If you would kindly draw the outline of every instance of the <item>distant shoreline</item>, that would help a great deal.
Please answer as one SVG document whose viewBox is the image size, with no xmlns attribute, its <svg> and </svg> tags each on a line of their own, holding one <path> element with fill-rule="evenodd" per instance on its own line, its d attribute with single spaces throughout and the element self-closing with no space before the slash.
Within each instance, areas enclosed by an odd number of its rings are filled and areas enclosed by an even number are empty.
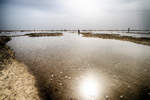
<svg viewBox="0 0 150 100">
<path fill-rule="evenodd" d="M 74 30 L 68 29 L 70 30 L 63 29 L 65 30 L 45 30 L 35 29 L 33 30 L 0 30 L 0 32 L 28 32 L 41 31 L 77 31 L 79 30 Z M 87 29 L 87 30 L 82 29 L 79 31 L 124 31 L 128 32 L 128 30 L 91 30 Z M 149 31 L 150 33 L 150 30 L 130 30 L 130 32 L 133 32 L 136 31 L 134 32 L 139 31 L 147 31 L 148 32 Z"/>
<path fill-rule="evenodd" d="M 88 38 L 92 37 L 95 38 L 110 39 L 119 40 L 123 41 L 127 41 L 139 44 L 150 46 L 150 38 L 148 37 L 138 37 L 126 36 L 122 36 L 119 34 L 103 34 L 105 33 L 101 34 L 96 34 L 98 33 L 93 34 L 92 32 L 82 32 L 77 34 L 82 34 L 84 38 L 85 37 L 90 37 Z M 27 33 L 29 34 L 20 35 L 6 36 L 0 36 L 1 38 L 4 37 L 8 38 L 13 37 L 27 36 L 32 37 L 48 37 L 59 36 L 63 36 L 63 33 Z M 144 34 L 148 34 L 150 33 L 146 33 Z"/>
</svg>

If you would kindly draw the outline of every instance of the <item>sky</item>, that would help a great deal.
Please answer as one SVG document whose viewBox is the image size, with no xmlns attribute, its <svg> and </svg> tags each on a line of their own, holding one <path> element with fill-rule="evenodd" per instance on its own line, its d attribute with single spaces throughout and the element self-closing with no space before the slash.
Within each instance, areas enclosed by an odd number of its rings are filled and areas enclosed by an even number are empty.
<svg viewBox="0 0 150 100">
<path fill-rule="evenodd" d="M 0 10 L 1 14 L 0 19 L 0 29 L 126 29 L 129 27 L 132 29 L 150 29 L 150 0 L 0 0 Z"/>
</svg>

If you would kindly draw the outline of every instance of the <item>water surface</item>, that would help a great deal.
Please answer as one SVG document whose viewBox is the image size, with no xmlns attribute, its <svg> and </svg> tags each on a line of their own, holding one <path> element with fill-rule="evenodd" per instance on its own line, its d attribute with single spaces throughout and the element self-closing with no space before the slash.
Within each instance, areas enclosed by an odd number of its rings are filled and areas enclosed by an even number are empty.
<svg viewBox="0 0 150 100">
<path fill-rule="evenodd" d="M 144 98 L 150 98 L 150 46 L 146 46 L 125 41 L 104 39 L 96 38 L 90 38 L 84 37 L 80 34 L 68 32 L 63 32 L 64 36 L 52 37 L 30 37 L 26 36 L 18 37 L 13 37 L 11 41 L 7 44 L 15 51 L 16 58 L 27 65 L 30 72 L 36 77 L 37 81 L 37 85 L 39 88 L 40 94 L 42 94 L 42 97 L 47 96 L 43 99 L 60 100 L 145 100 Z"/>
</svg>

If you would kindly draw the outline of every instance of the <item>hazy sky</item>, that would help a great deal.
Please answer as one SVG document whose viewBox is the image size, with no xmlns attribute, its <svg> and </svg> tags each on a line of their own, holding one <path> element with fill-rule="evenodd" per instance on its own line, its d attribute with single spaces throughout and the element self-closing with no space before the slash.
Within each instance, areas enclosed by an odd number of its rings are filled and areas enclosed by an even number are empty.
<svg viewBox="0 0 150 100">
<path fill-rule="evenodd" d="M 150 29 L 150 0 L 0 0 L 0 10 L 1 14 L 0 19 L 0 29 L 54 29 L 105 29 L 126 29 L 129 27 L 136 29 Z"/>
</svg>

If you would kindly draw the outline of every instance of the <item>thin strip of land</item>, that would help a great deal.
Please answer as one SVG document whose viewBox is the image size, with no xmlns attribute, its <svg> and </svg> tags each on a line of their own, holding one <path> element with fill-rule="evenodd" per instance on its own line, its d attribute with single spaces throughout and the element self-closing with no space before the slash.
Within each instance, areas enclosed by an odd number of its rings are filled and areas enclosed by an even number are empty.
<svg viewBox="0 0 150 100">
<path fill-rule="evenodd" d="M 109 39 L 113 39 L 117 40 L 128 41 L 136 43 L 150 46 L 150 38 L 142 37 L 138 38 L 130 36 L 122 36 L 118 34 L 99 34 L 85 33 L 82 32 L 81 34 L 85 37 L 92 37 L 96 38 Z"/>
<path fill-rule="evenodd" d="M 30 34 L 25 34 L 25 36 L 35 37 L 48 36 L 63 36 L 63 33 L 28 33 Z"/>
</svg>

